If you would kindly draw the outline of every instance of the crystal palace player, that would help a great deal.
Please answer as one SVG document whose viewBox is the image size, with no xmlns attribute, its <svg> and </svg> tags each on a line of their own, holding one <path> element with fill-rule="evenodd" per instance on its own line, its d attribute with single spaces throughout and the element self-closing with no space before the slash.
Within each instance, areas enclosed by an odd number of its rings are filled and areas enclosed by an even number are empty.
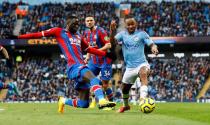
<svg viewBox="0 0 210 125">
<path fill-rule="evenodd" d="M 18 94 L 19 96 L 19 92 L 16 85 L 12 83 L 6 84 L 8 83 L 4 83 L 0 81 L 0 90 L 5 89 L 13 90 L 17 96 Z M 9 55 L 7 51 L 4 47 L 0 45 L 0 50 L 3 54 L 6 59 L 7 66 L 11 68 L 11 62 L 9 60 Z"/>
<path fill-rule="evenodd" d="M 99 100 L 99 108 L 109 107 L 113 107 L 116 105 L 114 102 L 110 102 L 106 100 L 105 100 L 103 92 L 101 86 L 99 85 L 100 81 L 84 64 L 82 52 L 82 50 L 86 51 L 89 53 L 96 54 L 102 56 L 108 55 L 111 56 L 111 54 L 109 54 L 103 51 L 98 50 L 94 48 L 89 47 L 89 46 L 84 39 L 82 39 L 81 35 L 77 33 L 77 31 L 79 27 L 79 21 L 77 17 L 78 16 L 72 15 L 71 16 L 67 16 L 66 27 L 66 29 L 58 28 L 54 28 L 44 31 L 36 33 L 32 33 L 23 35 L 21 35 L 17 38 L 25 39 L 30 38 L 37 38 L 53 36 L 55 37 L 67 61 L 67 67 L 68 65 L 67 74 L 69 79 L 74 80 L 76 84 L 74 89 L 78 90 L 79 94 L 79 99 L 73 99 L 61 97 L 60 96 L 58 106 L 59 104 L 58 112 L 63 114 L 64 110 L 64 104 L 76 107 L 85 108 L 89 107 L 89 89 L 92 89 L 94 93 Z"/>
<path fill-rule="evenodd" d="M 123 106 L 118 110 L 119 114 L 127 110 L 130 110 L 130 107 L 128 103 L 129 93 L 129 91 L 132 85 L 131 83 L 134 83 L 137 77 L 139 77 L 141 81 L 140 96 L 140 103 L 142 103 L 141 99 L 142 100 L 147 97 L 148 93 L 148 86 L 147 88 L 148 82 L 148 77 L 150 70 L 150 66 L 147 61 L 144 52 L 145 43 L 146 44 L 151 47 L 151 52 L 156 55 L 158 54 L 158 50 L 157 47 L 146 32 L 137 30 L 137 23 L 135 19 L 132 15 L 127 15 L 124 20 L 125 24 L 126 30 L 120 32 L 116 34 L 116 25 L 115 21 L 111 21 L 111 30 L 110 41 L 114 44 L 115 40 L 116 41 L 120 44 L 122 44 L 122 50 L 124 59 L 126 66 L 126 70 L 123 76 L 122 83 L 123 102 Z"/>
<path fill-rule="evenodd" d="M 101 77 L 100 78 L 102 82 L 102 86 L 105 93 L 106 94 L 109 101 L 113 101 L 113 94 L 112 90 L 109 86 L 108 83 L 111 78 L 112 72 L 112 67 L 111 63 L 112 61 L 111 59 L 104 56 L 92 55 L 91 55 L 88 53 L 85 60 L 88 64 L 88 68 L 97 76 L 101 73 Z M 106 32 L 102 27 L 96 26 L 95 25 L 95 21 L 93 17 L 94 16 L 86 16 L 85 21 L 85 22 L 87 29 L 84 31 L 83 36 L 91 47 L 98 48 L 101 50 L 106 51 L 106 50 L 111 48 L 109 38 Z M 96 104 L 95 98 L 93 96 L 90 106 L 90 108 L 94 108 Z"/>
</svg>

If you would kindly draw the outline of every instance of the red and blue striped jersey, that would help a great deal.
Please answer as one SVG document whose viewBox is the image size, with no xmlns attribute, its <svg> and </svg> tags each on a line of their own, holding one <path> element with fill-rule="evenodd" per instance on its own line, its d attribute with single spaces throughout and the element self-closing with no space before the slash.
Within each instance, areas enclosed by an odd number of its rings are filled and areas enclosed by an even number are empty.
<svg viewBox="0 0 210 125">
<path fill-rule="evenodd" d="M 92 49 L 91 49 L 86 41 L 82 38 L 82 36 L 78 33 L 73 34 L 66 30 L 62 28 L 59 28 L 55 27 L 57 28 L 52 28 L 48 30 L 36 33 L 32 33 L 23 35 L 21 35 L 17 38 L 25 39 L 30 38 L 37 38 L 53 36 L 55 37 L 63 53 L 68 64 L 68 66 L 72 66 L 74 64 L 84 64 L 83 53 L 82 55 L 82 50 L 86 50 L 89 51 L 90 49 L 93 50 L 89 52 L 96 54 L 94 53 L 105 56 L 104 55 L 106 54 L 103 52 L 92 48 Z M 94 51 L 96 52 L 93 52 Z"/>
<path fill-rule="evenodd" d="M 110 42 L 109 38 L 106 31 L 102 28 L 97 26 L 96 27 L 92 32 L 90 29 L 85 30 L 83 34 L 84 39 L 88 42 L 89 46 L 93 47 L 98 49 L 99 48 L 103 47 L 105 44 Z M 103 64 L 111 64 L 111 59 L 108 58 L 104 56 L 91 55 L 91 57 L 90 62 L 97 65 L 97 66 L 101 66 Z"/>
</svg>

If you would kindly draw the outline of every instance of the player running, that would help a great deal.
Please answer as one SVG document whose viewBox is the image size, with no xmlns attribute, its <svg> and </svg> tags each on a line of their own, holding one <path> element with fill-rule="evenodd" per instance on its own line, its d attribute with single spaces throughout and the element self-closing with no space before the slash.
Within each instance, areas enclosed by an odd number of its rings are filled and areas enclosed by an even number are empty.
<svg viewBox="0 0 210 125">
<path fill-rule="evenodd" d="M 147 88 L 148 82 L 148 76 L 150 72 L 150 66 L 147 61 L 144 52 L 144 47 L 146 43 L 151 49 L 151 52 L 156 55 L 158 54 L 158 50 L 157 47 L 146 32 L 137 30 L 137 23 L 134 17 L 130 15 L 129 15 L 124 18 L 125 26 L 126 30 L 124 31 L 120 31 L 120 32 L 116 34 L 116 25 L 115 21 L 112 21 L 111 24 L 110 28 L 111 32 L 110 41 L 114 43 L 112 43 L 113 45 L 116 40 L 119 44 L 122 44 L 122 48 L 124 60 L 126 65 L 126 70 L 123 76 L 122 83 L 123 102 L 123 106 L 117 112 L 122 113 L 127 110 L 130 110 L 130 107 L 128 103 L 129 93 L 129 91 L 132 85 L 131 83 L 134 83 L 137 77 L 139 77 L 142 84 L 141 83 L 140 94 L 140 104 L 142 99 L 146 98 L 148 94 L 148 86 Z"/>
<path fill-rule="evenodd" d="M 8 89 L 14 91 L 16 95 L 20 95 L 19 91 L 18 91 L 17 87 L 14 83 L 10 82 L 9 84 L 5 83 L 4 83 L 0 81 L 0 91 L 3 89 Z M 7 51 L 4 47 L 0 45 L 0 50 L 3 54 L 6 59 L 6 63 L 9 68 L 13 67 L 12 66 L 11 62 L 10 61 L 9 55 Z"/>
<path fill-rule="evenodd" d="M 108 55 L 111 59 L 111 55 L 110 54 L 103 51 L 98 50 L 89 46 L 87 43 L 81 36 L 77 31 L 79 27 L 79 20 L 76 15 L 69 15 L 71 16 L 67 16 L 66 24 L 66 28 L 65 29 L 61 28 L 54 28 L 44 31 L 36 33 L 32 33 L 23 35 L 21 35 L 17 38 L 23 39 L 34 38 L 48 37 L 52 36 L 55 37 L 64 55 L 67 62 L 67 74 L 69 79 L 74 80 L 76 84 L 74 89 L 78 90 L 79 94 L 79 99 L 73 99 L 61 97 L 59 99 L 58 106 L 58 112 L 63 114 L 64 110 L 64 105 L 69 105 L 74 107 L 87 108 L 89 105 L 89 89 L 93 89 L 92 90 L 98 99 L 99 101 L 99 108 L 110 107 L 114 107 L 116 104 L 113 102 L 107 101 L 104 97 L 104 95 L 101 86 L 99 85 L 100 81 L 88 68 L 85 64 L 83 60 L 82 50 L 86 51 L 89 53 L 96 54 L 102 56 Z"/>
<path fill-rule="evenodd" d="M 112 61 L 111 59 L 104 56 L 92 55 L 94 54 L 87 53 L 85 61 L 85 62 L 89 64 L 87 65 L 90 70 L 97 76 L 98 76 L 100 72 L 101 74 L 100 78 L 102 82 L 102 86 L 104 91 L 107 96 L 107 98 L 109 101 L 113 101 L 113 94 L 112 90 L 108 85 L 112 75 L 112 67 L 111 63 Z M 86 40 L 90 46 L 98 49 L 104 51 L 111 48 L 111 44 L 110 43 L 109 38 L 106 31 L 101 27 L 95 25 L 95 21 L 93 16 L 88 16 L 85 18 L 85 22 L 87 29 L 84 31 L 83 36 Z M 93 95 L 92 101 L 90 105 L 90 108 L 94 108 L 96 106 L 96 102 L 94 97 Z"/>
</svg>

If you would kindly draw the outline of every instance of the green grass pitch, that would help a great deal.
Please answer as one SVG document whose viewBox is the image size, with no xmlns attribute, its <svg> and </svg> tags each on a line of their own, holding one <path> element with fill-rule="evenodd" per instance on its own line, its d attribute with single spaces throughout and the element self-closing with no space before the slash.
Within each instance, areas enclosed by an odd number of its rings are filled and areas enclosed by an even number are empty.
<svg viewBox="0 0 210 125">
<path fill-rule="evenodd" d="M 210 125 L 210 104 L 186 103 L 160 103 L 156 104 L 156 109 L 150 114 L 144 114 L 138 110 L 138 106 L 132 106 L 130 111 L 120 114 L 116 113 L 116 111 L 103 111 L 96 109 L 98 108 L 92 109 L 78 109 L 67 106 L 65 108 L 65 113 L 61 115 L 57 113 L 57 104 L 51 104 L 45 103 L 47 104 L 24 103 L 14 104 L 0 103 L 0 125 Z M 119 105 L 115 108 L 118 109 Z"/>
</svg>

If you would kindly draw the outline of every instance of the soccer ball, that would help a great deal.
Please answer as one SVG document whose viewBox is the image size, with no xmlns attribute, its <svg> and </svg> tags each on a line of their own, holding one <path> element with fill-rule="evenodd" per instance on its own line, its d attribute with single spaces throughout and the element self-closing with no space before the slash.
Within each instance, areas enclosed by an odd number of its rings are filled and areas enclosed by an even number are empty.
<svg viewBox="0 0 210 125">
<path fill-rule="evenodd" d="M 155 108 L 155 101 L 153 99 L 149 98 L 146 98 L 143 100 L 142 101 L 140 104 L 140 109 L 142 112 L 148 114 L 146 113 L 151 113 Z"/>
</svg>

